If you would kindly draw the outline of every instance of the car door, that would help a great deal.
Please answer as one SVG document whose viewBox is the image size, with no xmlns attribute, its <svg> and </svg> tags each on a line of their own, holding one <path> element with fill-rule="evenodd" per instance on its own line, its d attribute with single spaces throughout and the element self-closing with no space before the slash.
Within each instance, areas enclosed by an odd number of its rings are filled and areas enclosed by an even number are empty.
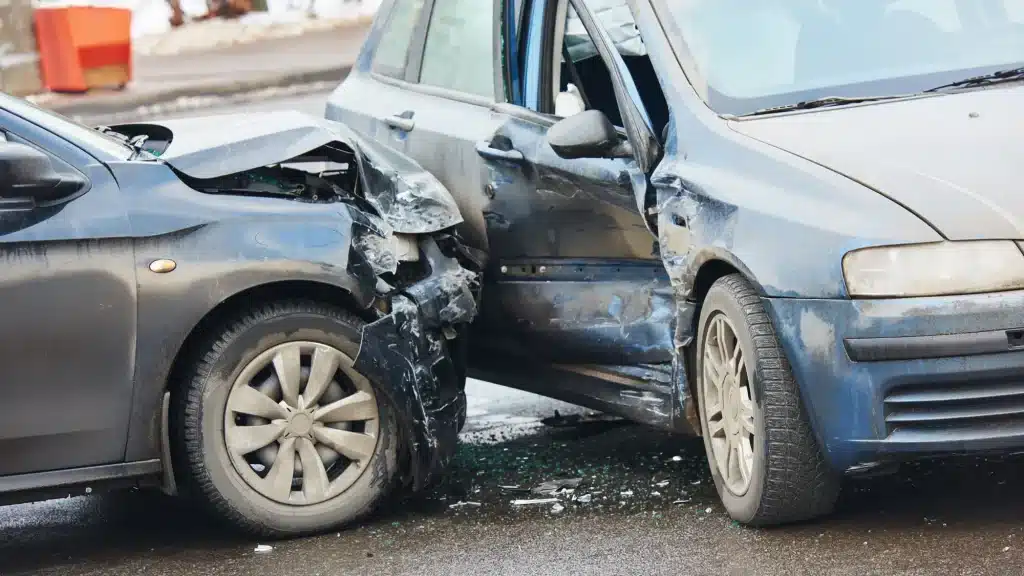
<svg viewBox="0 0 1024 576">
<path fill-rule="evenodd" d="M 488 286 L 475 344 L 491 349 L 480 357 L 507 358 L 511 350 L 521 357 L 561 364 L 605 366 L 667 365 L 672 359 L 671 327 L 674 309 L 670 285 L 659 255 L 657 243 L 638 207 L 638 197 L 643 200 L 647 183 L 645 171 L 634 159 L 560 158 L 547 142 L 547 133 L 561 118 L 547 112 L 560 81 L 555 73 L 568 49 L 562 37 L 567 17 L 573 11 L 565 1 L 549 3 L 544 9 L 556 15 L 537 13 L 543 26 L 553 27 L 537 33 L 548 42 L 525 61 L 525 106 L 507 104 L 497 107 L 504 117 L 501 127 L 477 150 L 488 170 L 493 197 L 489 205 L 489 236 L 493 286 Z M 610 85 L 617 81 L 606 69 L 617 64 L 594 53 L 593 67 L 607 75 L 594 86 Z M 611 88 L 603 111 L 621 125 L 623 121 Z"/>
<path fill-rule="evenodd" d="M 3 268 L 0 290 L 0 476 L 113 463 L 123 461 L 133 388 L 136 286 L 130 227 L 117 184 L 103 164 L 66 140 L 0 108 L 0 131 L 2 140 L 30 145 L 46 153 L 59 173 L 78 172 L 89 184 L 73 196 L 35 207 L 13 198 L 0 202 L 0 260 Z"/>
<path fill-rule="evenodd" d="M 415 65 L 410 56 L 419 53 L 421 46 L 417 45 L 417 39 L 422 39 L 421 27 L 425 24 L 424 15 L 430 0 L 384 0 L 355 67 L 328 99 L 326 113 L 328 119 L 344 122 L 367 137 L 377 140 L 399 150 L 404 150 L 406 135 L 416 126 L 408 101 L 415 96 L 405 91 L 406 81 Z"/>
</svg>

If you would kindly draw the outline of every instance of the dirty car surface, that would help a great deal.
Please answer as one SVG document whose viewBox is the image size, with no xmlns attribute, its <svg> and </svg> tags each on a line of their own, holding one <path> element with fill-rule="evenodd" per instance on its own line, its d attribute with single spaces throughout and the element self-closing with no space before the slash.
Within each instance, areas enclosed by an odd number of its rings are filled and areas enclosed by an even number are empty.
<svg viewBox="0 0 1024 576">
<path fill-rule="evenodd" d="M 384 4 L 353 73 L 331 96 L 326 114 L 413 158 L 451 190 L 465 221 L 457 226 L 468 244 L 487 254 L 481 314 L 472 328 L 470 371 L 485 378 L 704 438 L 716 486 L 731 516 L 748 524 L 769 524 L 810 518 L 832 509 L 841 475 L 877 472 L 908 458 L 1024 445 L 1024 412 L 1019 405 L 1024 277 L 1022 205 L 1014 190 L 1019 153 L 1008 126 L 1020 125 L 1024 50 L 1024 16 L 1019 2 L 958 3 L 945 11 L 886 0 L 815 2 L 612 0 L 507 0 L 471 16 L 450 17 L 455 1 L 392 0 Z M 869 50 L 861 40 L 877 31 Z"/>
<path fill-rule="evenodd" d="M 249 532 L 274 535 L 296 534 L 340 524 L 367 512 L 400 481 L 417 490 L 436 480 L 453 454 L 457 432 L 465 418 L 464 367 L 456 355 L 477 312 L 479 262 L 454 229 L 463 219 L 447 189 L 410 159 L 333 122 L 288 112 L 111 126 L 91 130 L 10 97 L 0 100 L 0 164 L 9 178 L 1 185 L 0 248 L 5 252 L 5 384 L 14 395 L 0 407 L 0 441 L 6 455 L 0 467 L 0 492 L 8 499 L 32 499 L 105 481 L 159 483 L 168 492 L 184 492 L 209 502 L 214 510 Z M 24 415 L 39 414 L 58 396 L 72 405 L 75 416 L 36 423 Z M 62 363 L 47 361 L 45 350 L 66 349 Z"/>
</svg>

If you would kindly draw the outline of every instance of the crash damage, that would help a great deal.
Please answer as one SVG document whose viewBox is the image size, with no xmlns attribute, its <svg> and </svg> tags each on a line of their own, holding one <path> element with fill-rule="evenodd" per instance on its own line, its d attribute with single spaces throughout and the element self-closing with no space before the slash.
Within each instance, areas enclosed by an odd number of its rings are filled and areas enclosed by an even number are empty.
<svg viewBox="0 0 1024 576">
<path fill-rule="evenodd" d="M 366 284 L 365 290 L 373 295 L 373 305 L 363 313 L 366 322 L 354 368 L 377 383 L 396 415 L 408 447 L 407 481 L 414 490 L 426 487 L 443 471 L 454 454 L 458 431 L 465 418 L 464 368 L 458 354 L 465 327 L 477 316 L 483 256 L 461 242 L 453 227 L 463 221 L 456 203 L 444 186 L 412 160 L 359 135 L 340 124 L 292 112 L 226 117 L 215 122 L 203 118 L 101 128 L 130 142 L 141 156 L 148 155 L 166 162 L 188 186 L 203 193 L 286 198 L 299 202 L 341 204 L 354 222 L 349 241 L 348 274 Z"/>
</svg>

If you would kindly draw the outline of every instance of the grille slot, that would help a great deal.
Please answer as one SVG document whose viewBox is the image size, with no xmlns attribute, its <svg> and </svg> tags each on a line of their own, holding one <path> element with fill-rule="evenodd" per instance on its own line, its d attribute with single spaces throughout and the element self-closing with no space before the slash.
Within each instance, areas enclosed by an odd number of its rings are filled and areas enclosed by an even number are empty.
<svg viewBox="0 0 1024 576">
<path fill-rule="evenodd" d="M 993 424 L 1024 424 L 1024 380 L 990 381 L 925 386 L 921 385 L 910 386 L 894 389 L 885 399 L 885 420 L 889 433 L 940 430 L 970 434 L 979 430 L 991 428 Z"/>
</svg>

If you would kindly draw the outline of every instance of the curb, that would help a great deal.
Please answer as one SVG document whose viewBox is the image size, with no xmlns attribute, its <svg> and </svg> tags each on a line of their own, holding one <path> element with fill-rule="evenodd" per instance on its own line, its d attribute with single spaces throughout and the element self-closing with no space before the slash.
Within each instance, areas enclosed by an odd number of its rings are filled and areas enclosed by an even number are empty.
<svg viewBox="0 0 1024 576">
<path fill-rule="evenodd" d="M 204 96 L 220 96 L 224 97 L 266 89 L 321 82 L 340 82 L 352 70 L 352 64 L 321 69 L 307 70 L 260 76 L 242 80 L 210 81 L 164 91 L 138 94 L 124 93 L 115 93 L 105 98 L 93 98 L 80 102 L 73 101 L 40 105 L 48 109 L 66 116 L 93 116 L 112 115 L 143 107 L 165 104 L 184 98 Z"/>
</svg>

